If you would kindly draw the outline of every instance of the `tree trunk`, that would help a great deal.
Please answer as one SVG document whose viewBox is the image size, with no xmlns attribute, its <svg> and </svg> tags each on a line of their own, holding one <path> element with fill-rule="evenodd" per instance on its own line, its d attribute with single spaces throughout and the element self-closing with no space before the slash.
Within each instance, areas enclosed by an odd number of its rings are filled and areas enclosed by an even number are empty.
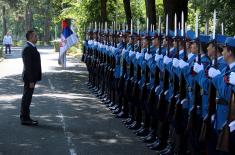
<svg viewBox="0 0 235 155">
<path fill-rule="evenodd" d="M 209 21 L 208 10 L 207 12 L 208 8 L 208 1 L 206 0 L 205 3 L 205 13 L 206 21 L 205 30 L 205 34 L 208 35 L 209 33 Z"/>
<path fill-rule="evenodd" d="M 103 24 L 104 27 L 104 24 L 107 20 L 107 0 L 101 0 L 101 21 Z"/>
<path fill-rule="evenodd" d="M 29 3 L 29 1 L 26 6 L 25 15 L 25 20 L 26 24 L 25 22 L 26 27 L 26 31 L 33 29 L 32 28 L 33 16 L 31 7 Z"/>
<path fill-rule="evenodd" d="M 44 24 L 45 28 L 44 26 L 44 44 L 45 42 L 48 46 L 50 39 L 50 31 L 51 17 L 49 14 L 50 14 L 49 10 L 51 6 L 50 3 L 50 1 L 47 1 L 47 7 L 45 11 L 45 15 Z"/>
<path fill-rule="evenodd" d="M 130 0 L 123 0 L 126 17 L 126 19 L 128 26 L 129 31 L 131 28 L 131 23 L 132 15 L 130 3 Z"/>
<path fill-rule="evenodd" d="M 3 38 L 5 34 L 6 36 L 7 30 L 7 26 L 6 13 L 6 8 L 4 5 L 2 8 L 2 18 L 3 22 L 2 20 L 3 24 Z"/>
<path fill-rule="evenodd" d="M 51 19 L 48 15 L 45 19 L 45 23 L 44 34 L 44 42 L 48 45 L 50 41 L 50 29 Z"/>
<path fill-rule="evenodd" d="M 148 28 L 150 31 L 150 26 L 153 25 L 155 30 L 156 26 L 156 11 L 155 0 L 145 0 L 146 8 L 146 17 L 148 17 L 149 21 L 148 26 L 149 24 L 149 28 Z"/>
<path fill-rule="evenodd" d="M 166 16 L 168 13 L 169 23 L 169 28 L 172 30 L 174 30 L 174 16 L 176 12 L 177 15 L 177 23 L 181 22 L 181 14 L 183 10 L 185 18 L 185 22 L 187 21 L 188 13 L 188 0 L 163 0 L 164 6 L 164 11 Z"/>
</svg>

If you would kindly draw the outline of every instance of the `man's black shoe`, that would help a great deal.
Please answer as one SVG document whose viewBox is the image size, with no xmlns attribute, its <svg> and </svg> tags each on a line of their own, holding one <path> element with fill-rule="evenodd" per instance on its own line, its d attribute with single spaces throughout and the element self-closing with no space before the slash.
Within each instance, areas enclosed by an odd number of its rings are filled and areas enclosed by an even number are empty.
<svg viewBox="0 0 235 155">
<path fill-rule="evenodd" d="M 158 144 L 150 146 L 149 149 L 157 151 L 160 151 L 166 148 L 167 145 L 161 142 L 158 143 Z"/>
<path fill-rule="evenodd" d="M 110 108 L 110 107 L 117 106 L 114 102 L 110 102 L 112 103 L 106 105 L 106 107 Z M 113 109 L 111 109 L 111 110 L 112 110 Z"/>
<path fill-rule="evenodd" d="M 129 125 L 133 123 L 134 120 L 130 118 L 124 122 L 125 125 Z"/>
<path fill-rule="evenodd" d="M 152 143 L 145 145 L 148 147 L 150 147 L 158 145 L 160 143 L 160 139 L 159 138 L 155 138 L 157 139 Z"/>
<path fill-rule="evenodd" d="M 129 116 L 127 114 L 122 111 L 120 113 L 116 115 L 116 118 L 127 118 Z"/>
<path fill-rule="evenodd" d="M 111 112 L 116 115 L 117 114 L 121 112 L 121 109 L 119 108 L 116 109 Z"/>
<path fill-rule="evenodd" d="M 136 130 L 140 128 L 141 126 L 141 124 L 140 124 L 135 121 L 129 126 L 127 127 L 132 130 Z"/>
<path fill-rule="evenodd" d="M 136 134 L 141 131 L 145 129 L 144 128 L 142 125 L 138 130 L 134 131 L 134 134 Z"/>
<path fill-rule="evenodd" d="M 157 152 L 159 155 L 173 155 L 174 153 L 171 146 L 169 145 L 167 145 L 165 149 L 164 147 L 164 149 Z"/>
<path fill-rule="evenodd" d="M 139 136 L 143 137 L 148 135 L 149 134 L 149 130 L 148 130 L 144 128 L 145 129 L 140 130 L 137 132 L 136 133 L 137 136 Z"/>
<path fill-rule="evenodd" d="M 145 143 L 153 143 L 156 139 L 156 135 L 151 133 L 150 134 L 143 138 L 142 141 Z"/>
<path fill-rule="evenodd" d="M 114 105 L 108 108 L 112 111 L 117 109 L 118 108 L 120 107 L 118 105 Z"/>
<path fill-rule="evenodd" d="M 38 121 L 30 119 L 24 120 L 23 118 L 21 121 L 22 126 L 23 125 L 36 126 L 38 125 Z"/>
<path fill-rule="evenodd" d="M 122 121 L 124 124 L 132 119 L 129 117 L 126 119 L 122 120 Z"/>
</svg>

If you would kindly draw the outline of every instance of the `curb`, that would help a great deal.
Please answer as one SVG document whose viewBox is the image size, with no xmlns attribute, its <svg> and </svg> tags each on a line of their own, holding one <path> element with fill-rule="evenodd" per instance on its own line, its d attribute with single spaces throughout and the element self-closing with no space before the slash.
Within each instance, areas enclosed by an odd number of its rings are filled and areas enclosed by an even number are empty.
<svg viewBox="0 0 235 155">
<path fill-rule="evenodd" d="M 4 59 L 5 58 L 0 58 L 0 62 L 2 62 Z"/>
</svg>

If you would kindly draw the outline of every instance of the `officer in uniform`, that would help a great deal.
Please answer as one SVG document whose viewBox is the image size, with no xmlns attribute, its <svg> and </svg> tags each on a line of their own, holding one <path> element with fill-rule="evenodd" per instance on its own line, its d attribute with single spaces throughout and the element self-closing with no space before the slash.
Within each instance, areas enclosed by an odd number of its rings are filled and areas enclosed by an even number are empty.
<svg viewBox="0 0 235 155">
<path fill-rule="evenodd" d="M 137 53 L 136 55 L 137 63 L 141 68 L 141 78 L 139 82 L 138 81 L 139 92 L 142 92 L 141 91 L 142 85 L 144 84 L 145 76 L 144 77 L 145 73 L 145 69 L 146 65 L 144 59 L 144 54 L 146 53 L 148 45 L 149 45 L 149 43 L 147 39 L 147 35 L 145 35 L 143 39 L 144 39 L 143 42 L 143 47 L 141 51 L 141 53 Z M 141 103 L 141 99 L 140 97 L 141 93 L 140 93 L 139 94 L 138 99 L 136 99 L 136 101 L 138 105 L 137 104 L 136 115 L 136 120 L 132 122 L 133 123 L 127 126 L 129 129 L 136 130 L 140 128 L 141 128 L 141 124 L 143 116 L 143 110 L 144 112 L 142 101 Z"/>
<path fill-rule="evenodd" d="M 155 93 L 155 88 L 156 88 L 158 83 L 160 79 L 159 78 L 159 70 L 156 65 L 155 58 L 156 51 L 158 50 L 159 46 L 160 38 L 157 33 L 153 33 L 151 37 L 152 37 L 152 44 L 151 48 L 150 53 L 146 53 L 145 57 L 147 61 L 147 64 L 150 69 L 150 82 L 147 88 L 148 88 L 148 92 L 151 93 L 151 91 L 154 91 Z M 154 92 L 153 100 L 149 98 L 151 98 L 150 94 L 149 93 L 148 104 L 148 109 L 150 117 L 150 127 L 151 127 L 148 135 L 142 138 L 142 141 L 147 143 L 151 143 L 155 141 L 156 140 L 157 122 L 157 118 L 156 99 L 155 94 Z M 158 75 L 154 75 L 157 74 L 158 72 Z M 156 81 L 157 79 L 158 81 Z"/>
<path fill-rule="evenodd" d="M 161 111 L 161 115 L 159 117 L 158 132 L 159 132 L 158 136 L 159 136 L 157 140 L 153 143 L 148 145 L 147 146 L 151 149 L 159 151 L 165 148 L 167 144 L 168 137 L 169 131 L 169 123 L 164 115 L 166 115 L 166 109 L 158 109 L 158 111 Z M 163 55 L 156 55 L 159 57 L 156 63 L 159 69 L 160 68 L 163 72 L 164 70 L 164 69 L 168 71 L 170 81 L 172 81 L 173 75 L 171 72 L 170 73 L 167 67 L 167 63 L 168 65 L 176 55 L 176 50 L 174 46 L 173 45 L 173 40 L 174 32 L 170 30 L 168 36 L 166 36 L 165 40 L 165 46 L 167 46 L 167 50 L 166 54 L 163 59 Z M 165 106 L 167 106 L 169 98 L 172 94 L 173 92 L 173 88 L 171 84 L 170 83 L 164 91 L 164 85 L 160 90 L 160 92 L 164 93 L 165 98 L 163 99 L 167 102 L 164 102 Z M 159 91 L 158 94 L 156 95 L 159 95 Z"/>
<path fill-rule="evenodd" d="M 141 128 L 140 128 L 135 132 L 137 136 L 147 136 L 149 132 L 151 123 L 151 108 L 149 104 L 148 99 L 150 93 L 150 89 L 153 85 L 154 79 L 154 68 L 152 68 L 153 60 L 154 62 L 154 58 L 153 56 L 156 51 L 156 48 L 150 43 L 154 43 L 150 40 L 152 40 L 154 36 L 154 34 L 153 32 L 149 32 L 147 39 L 148 43 L 147 51 L 144 56 L 145 66 L 145 75 L 144 73 L 145 79 L 143 86 L 142 84 L 141 97 L 141 101 L 143 105 L 144 113 L 143 127 L 142 125 Z"/>
<path fill-rule="evenodd" d="M 132 96 L 131 101 L 130 107 L 129 110 L 129 118 L 124 121 L 124 124 L 128 126 L 126 127 L 130 127 L 130 125 L 136 121 L 139 122 L 141 122 L 141 116 L 139 110 L 140 110 L 139 105 L 139 100 L 137 96 L 139 96 L 139 87 L 137 87 L 139 81 L 141 77 L 141 72 L 140 74 L 141 69 L 140 65 L 138 63 L 138 59 L 141 54 L 141 41 L 143 34 L 142 32 L 141 32 L 136 39 L 138 39 L 138 41 L 135 45 L 134 50 L 133 52 L 130 52 L 130 58 L 134 66 L 134 71 L 133 84 L 132 91 L 130 92 Z"/>
<path fill-rule="evenodd" d="M 231 73 L 235 71 L 235 39 L 230 37 L 226 39 L 225 44 L 223 51 L 224 60 L 228 63 L 228 66 L 221 71 L 212 67 L 209 69 L 208 74 L 209 77 L 212 78 L 212 82 L 216 88 L 219 96 L 221 100 L 217 105 L 216 108 L 215 119 L 215 123 L 217 127 L 217 134 L 224 131 L 220 129 L 222 129 L 225 122 L 229 123 L 230 132 L 230 136 L 229 140 L 230 140 L 229 152 L 230 154 L 234 154 L 234 147 L 232 144 L 234 145 L 235 139 L 234 134 L 234 119 L 235 121 L 234 115 L 234 109 L 230 107 L 234 107 L 234 105 L 230 105 L 229 102 L 231 102 L 231 96 L 233 89 L 231 85 L 229 83 L 230 79 L 228 79 L 229 75 L 231 75 Z M 228 154 L 228 152 L 222 152 L 218 149 L 217 153 L 224 154 Z M 230 116 L 228 118 L 228 115 L 232 115 Z M 222 142 L 218 142 L 216 143 L 220 143 Z M 233 104 L 235 103 L 230 103 Z M 229 118 L 230 120 L 227 119 Z"/>
<path fill-rule="evenodd" d="M 217 44 L 216 45 L 213 39 L 209 42 L 208 48 L 207 46 L 208 55 L 210 58 L 212 63 L 211 64 L 216 65 L 219 70 L 221 71 L 225 68 L 227 67 L 227 63 L 224 60 L 222 53 L 223 49 L 222 44 L 224 44 L 226 37 L 219 35 L 217 35 L 215 39 L 215 40 Z M 209 90 L 210 80 L 208 77 L 208 69 L 212 66 L 210 65 L 204 69 L 204 66 L 201 64 L 195 63 L 193 68 L 194 72 L 196 72 L 195 80 L 197 81 L 203 90 L 206 94 L 209 94 Z M 215 154 L 216 140 L 213 138 L 211 138 L 209 141 L 208 145 L 209 149 L 208 150 L 208 154 Z M 204 103 L 203 101 L 202 103 L 202 117 L 205 118 L 208 114 L 208 109 L 209 107 L 208 102 L 209 102 L 207 97 L 207 100 L 207 102 L 205 97 Z M 215 136 L 215 130 L 217 130 L 216 128 L 211 130 L 213 131 L 211 132 L 213 136 L 210 137 L 217 137 Z M 219 101 L 220 100 L 219 98 L 221 97 L 217 96 L 217 100 Z M 215 58 L 217 63 L 215 64 L 214 64 L 215 60 Z M 216 47 L 217 45 L 217 49 Z M 213 145 L 213 149 L 212 147 Z"/>
</svg>

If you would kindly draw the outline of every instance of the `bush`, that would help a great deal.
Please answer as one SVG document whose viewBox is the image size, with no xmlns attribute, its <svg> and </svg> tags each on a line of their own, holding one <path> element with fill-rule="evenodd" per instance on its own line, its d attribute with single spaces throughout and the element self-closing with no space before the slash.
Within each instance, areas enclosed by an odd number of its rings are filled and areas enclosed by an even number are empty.
<svg viewBox="0 0 235 155">
<path fill-rule="evenodd" d="M 53 41 L 50 42 L 54 45 L 55 52 L 59 52 L 60 48 L 60 40 L 55 40 Z"/>
<path fill-rule="evenodd" d="M 13 46 L 24 46 L 24 45 L 26 41 L 25 40 L 21 40 L 17 41 L 19 40 L 14 40 L 13 42 Z"/>
</svg>

